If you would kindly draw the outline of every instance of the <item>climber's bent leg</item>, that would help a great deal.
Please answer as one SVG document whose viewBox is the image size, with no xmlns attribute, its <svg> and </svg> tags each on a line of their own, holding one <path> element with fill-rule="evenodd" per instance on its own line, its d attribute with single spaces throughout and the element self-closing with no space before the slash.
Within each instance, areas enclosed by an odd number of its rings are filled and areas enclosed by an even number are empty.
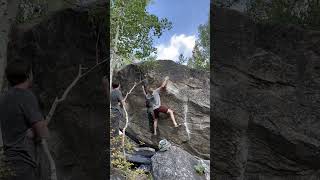
<svg viewBox="0 0 320 180">
<path fill-rule="evenodd" d="M 165 106 L 160 106 L 157 110 L 156 108 L 156 112 L 160 113 L 158 112 L 160 112 L 164 113 L 169 114 L 172 121 L 175 127 L 177 127 L 180 125 L 178 124 L 177 124 L 174 116 L 174 112 L 172 110 Z"/>
<path fill-rule="evenodd" d="M 169 109 L 168 108 L 167 113 L 170 114 L 171 119 L 175 127 L 178 127 L 178 124 L 177 124 L 175 119 L 173 110 Z"/>
</svg>

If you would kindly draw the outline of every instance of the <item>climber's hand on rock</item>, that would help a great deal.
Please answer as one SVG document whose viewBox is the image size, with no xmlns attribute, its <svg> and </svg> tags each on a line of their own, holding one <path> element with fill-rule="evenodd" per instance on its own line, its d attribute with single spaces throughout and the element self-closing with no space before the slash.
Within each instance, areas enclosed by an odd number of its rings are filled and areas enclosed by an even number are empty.
<svg viewBox="0 0 320 180">
<path fill-rule="evenodd" d="M 166 76 L 165 79 L 166 81 L 169 80 L 169 76 Z"/>
</svg>

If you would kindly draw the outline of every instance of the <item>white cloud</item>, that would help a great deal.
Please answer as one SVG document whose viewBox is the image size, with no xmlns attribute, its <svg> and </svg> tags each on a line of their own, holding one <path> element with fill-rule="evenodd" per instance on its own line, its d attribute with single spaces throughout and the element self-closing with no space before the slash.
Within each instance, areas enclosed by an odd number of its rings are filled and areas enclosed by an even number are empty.
<svg viewBox="0 0 320 180">
<path fill-rule="evenodd" d="M 195 44 L 196 38 L 196 36 L 194 35 L 187 36 L 184 34 L 177 35 L 175 34 L 170 38 L 170 42 L 167 44 L 161 44 L 157 46 L 156 45 L 157 51 L 157 59 L 161 59 L 178 61 L 178 58 L 180 54 L 182 54 L 186 57 L 191 57 L 192 55 L 192 51 Z"/>
</svg>

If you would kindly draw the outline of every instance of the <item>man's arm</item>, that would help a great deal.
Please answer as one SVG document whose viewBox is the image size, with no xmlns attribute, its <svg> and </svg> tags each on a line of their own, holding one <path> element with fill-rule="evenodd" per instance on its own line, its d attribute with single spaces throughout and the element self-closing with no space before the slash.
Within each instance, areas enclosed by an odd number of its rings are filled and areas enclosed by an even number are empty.
<svg viewBox="0 0 320 180">
<path fill-rule="evenodd" d="M 38 137 L 42 139 L 44 138 L 48 138 L 49 136 L 49 132 L 47 124 L 47 121 L 43 120 L 39 120 L 41 121 L 38 121 L 32 125 L 32 128 L 36 135 Z"/>
<path fill-rule="evenodd" d="M 147 95 L 144 85 L 142 87 L 144 95 L 147 96 Z"/>
<path fill-rule="evenodd" d="M 46 120 L 45 121 L 40 111 L 39 105 L 37 100 L 35 96 L 31 92 L 27 94 L 25 99 L 24 100 L 23 108 L 24 114 L 26 118 L 28 123 L 32 129 L 35 135 L 39 138 L 47 138 L 49 135 L 49 131 L 47 125 L 48 124 Z"/>
<path fill-rule="evenodd" d="M 160 87 L 156 89 L 158 91 L 163 88 L 166 87 L 167 83 L 169 79 L 168 75 L 167 77 L 166 75 L 165 79 Z"/>
<path fill-rule="evenodd" d="M 122 106 L 122 107 L 126 106 L 126 104 L 125 100 L 122 95 L 121 91 L 119 89 L 118 94 L 118 100 Z"/>
<path fill-rule="evenodd" d="M 125 108 L 126 104 L 125 100 L 121 100 L 122 101 L 120 101 L 123 108 L 124 106 Z"/>
</svg>

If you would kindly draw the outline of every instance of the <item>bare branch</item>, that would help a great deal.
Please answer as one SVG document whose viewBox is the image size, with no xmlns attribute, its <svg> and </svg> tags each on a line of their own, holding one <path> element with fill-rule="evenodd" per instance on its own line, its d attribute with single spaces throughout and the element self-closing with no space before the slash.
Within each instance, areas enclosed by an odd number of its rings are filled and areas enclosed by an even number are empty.
<svg viewBox="0 0 320 180">
<path fill-rule="evenodd" d="M 46 121 L 49 123 L 50 122 L 55 111 L 58 104 L 64 100 L 65 100 L 67 96 L 70 91 L 75 85 L 81 77 L 82 71 L 82 67 L 83 66 L 79 65 L 78 75 L 77 76 L 64 92 L 61 98 L 56 97 L 54 102 L 46 118 Z"/>
<path fill-rule="evenodd" d="M 124 99 L 125 102 L 129 94 L 131 94 L 134 88 L 136 87 L 137 83 L 135 81 L 134 85 L 126 95 Z"/>
<path fill-rule="evenodd" d="M 65 100 L 67 96 L 71 90 L 77 83 L 80 79 L 86 75 L 100 65 L 106 62 L 109 59 L 106 59 L 99 63 L 97 60 L 97 64 L 91 68 L 83 74 L 82 75 L 82 70 L 84 69 L 80 63 L 78 73 L 76 77 L 72 82 L 67 88 L 64 92 L 61 98 L 56 97 L 53 103 L 47 116 L 46 115 L 46 120 L 48 124 L 51 120 L 54 113 L 59 103 Z M 49 161 L 50 167 L 51 176 L 51 180 L 57 180 L 57 176 L 55 163 L 53 159 L 49 150 L 48 145 L 45 139 L 43 139 L 42 138 L 41 145 Z"/>
<path fill-rule="evenodd" d="M 68 94 L 78 81 L 81 77 L 82 75 L 82 66 L 80 63 L 77 77 L 73 80 L 73 81 L 67 88 L 64 92 L 61 98 L 58 99 L 58 102 L 60 102 L 66 99 L 66 98 Z"/>
<path fill-rule="evenodd" d="M 128 127 L 129 119 L 127 111 L 125 106 L 123 106 L 123 109 L 125 113 L 126 123 L 124 129 L 123 127 L 122 142 L 122 146 L 124 149 L 125 141 L 125 136 L 126 128 Z M 124 101 L 127 99 L 128 95 L 132 93 L 133 89 L 139 84 L 144 81 L 141 81 L 137 83 L 135 82 L 133 86 L 129 91 L 128 93 L 127 91 L 126 97 L 125 95 Z"/>
<path fill-rule="evenodd" d="M 123 109 L 125 113 L 126 123 L 124 129 L 123 127 L 122 141 L 122 146 L 124 150 L 125 144 L 125 135 L 126 129 L 128 126 L 129 120 L 127 111 L 124 105 L 123 108 Z"/>
<path fill-rule="evenodd" d="M 86 75 L 90 72 L 92 71 L 99 66 L 105 63 L 110 59 L 107 58 L 102 61 L 98 63 L 84 73 L 82 74 L 80 78 L 84 77 Z"/>
<path fill-rule="evenodd" d="M 124 101 L 127 99 L 128 95 L 132 93 L 133 89 L 138 85 L 144 81 L 142 80 L 137 83 L 135 81 L 134 85 L 126 95 L 124 99 Z"/>
<path fill-rule="evenodd" d="M 64 92 L 61 98 L 56 97 L 54 102 L 46 118 L 47 123 L 49 123 L 50 122 L 58 104 L 65 99 L 72 88 L 78 81 L 81 77 L 82 71 L 82 67 L 83 66 L 79 65 L 79 69 L 77 77 L 74 80 L 68 87 Z M 57 180 L 56 168 L 55 163 L 52 157 L 48 147 L 47 143 L 45 139 L 42 139 L 41 144 L 44 151 L 49 161 L 51 173 L 51 180 Z"/>
<path fill-rule="evenodd" d="M 67 88 L 64 92 L 61 98 L 56 97 L 54 101 L 46 118 L 47 122 L 49 123 L 51 120 L 54 113 L 56 109 L 58 104 L 66 99 L 67 96 L 71 90 L 81 78 L 85 76 L 90 72 L 92 71 L 99 66 L 104 63 L 107 62 L 108 59 L 104 59 L 104 60 L 98 63 L 84 73 L 82 73 L 83 68 L 82 65 L 79 65 L 79 68 L 78 73 L 76 77 L 73 81 Z"/>
<path fill-rule="evenodd" d="M 48 145 L 45 139 L 41 139 L 41 145 L 49 161 L 50 167 L 51 176 L 50 179 L 53 180 L 57 180 L 57 176 L 55 163 L 53 159 L 49 150 L 49 149 Z"/>
<path fill-rule="evenodd" d="M 49 123 L 50 122 L 52 117 L 59 102 L 58 101 L 58 97 L 56 97 L 53 103 L 47 116 L 46 117 L 46 121 Z"/>
</svg>

